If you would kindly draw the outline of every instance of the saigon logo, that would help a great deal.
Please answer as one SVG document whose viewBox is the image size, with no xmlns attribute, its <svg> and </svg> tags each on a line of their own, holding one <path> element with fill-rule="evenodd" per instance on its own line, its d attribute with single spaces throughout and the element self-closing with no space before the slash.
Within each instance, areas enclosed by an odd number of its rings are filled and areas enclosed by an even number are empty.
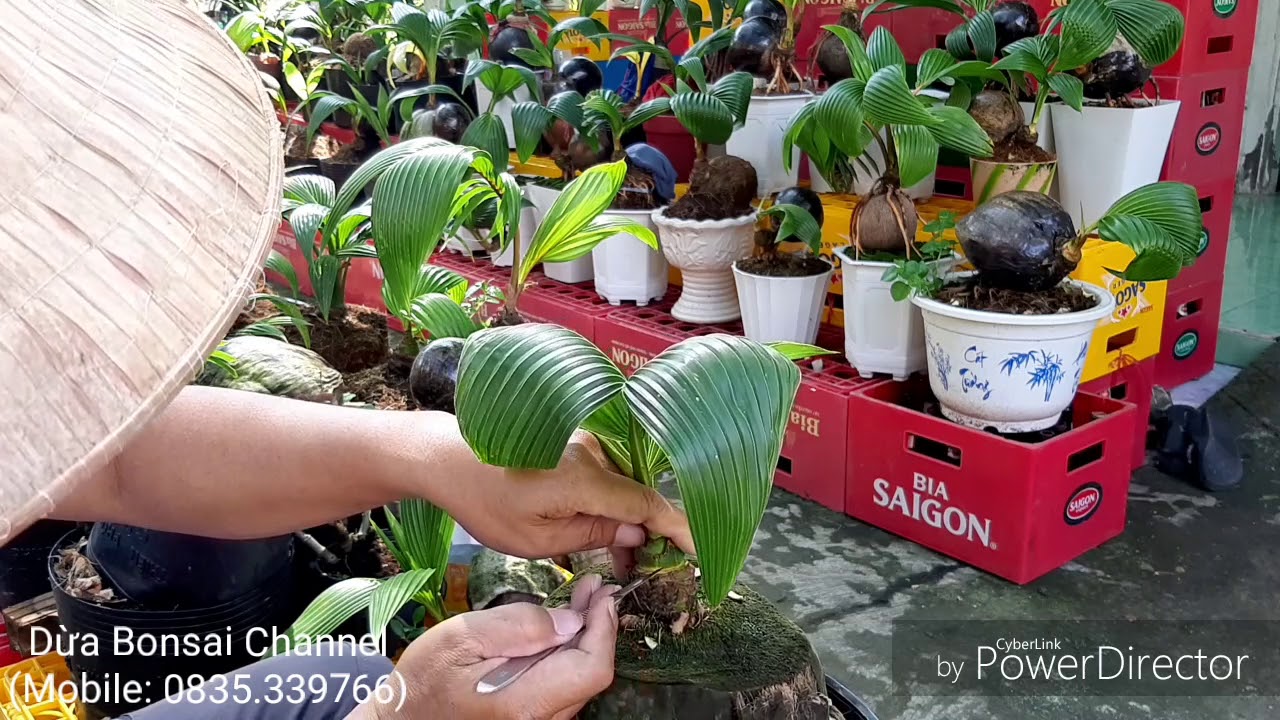
<svg viewBox="0 0 1280 720">
<path fill-rule="evenodd" d="M 1064 510 L 1064 519 L 1067 524 L 1073 526 L 1082 524 L 1091 518 L 1101 506 L 1103 493 L 1101 486 L 1095 483 L 1088 483 L 1076 490 L 1069 499 Z"/>
<path fill-rule="evenodd" d="M 1209 122 L 1201 128 L 1196 138 L 1196 152 L 1204 157 L 1215 152 L 1220 144 L 1222 132 L 1220 127 L 1217 123 Z"/>
<path fill-rule="evenodd" d="M 618 344 L 616 344 L 610 347 L 610 358 L 617 366 L 628 374 L 636 370 L 647 361 L 652 358 L 652 356 L 638 349 Z"/>
<path fill-rule="evenodd" d="M 1238 0 L 1213 0 L 1213 10 L 1219 17 L 1224 18 L 1230 17 L 1235 11 L 1238 4 Z"/>
<path fill-rule="evenodd" d="M 1193 355 L 1198 347 L 1199 341 L 1198 333 L 1194 330 L 1189 330 L 1179 337 L 1175 343 L 1172 352 L 1175 359 L 1180 360 L 1184 360 Z"/>
<path fill-rule="evenodd" d="M 1210 242 L 1210 234 L 1207 228 L 1202 226 L 1202 231 L 1199 238 L 1199 242 L 1197 250 L 1197 257 L 1203 256 L 1203 255 L 1208 249 Z"/>
<path fill-rule="evenodd" d="M 1108 289 L 1113 296 L 1115 303 L 1115 309 L 1112 316 L 1114 321 L 1121 321 L 1151 310 L 1152 306 L 1146 297 L 1147 283 L 1130 281 L 1108 275 Z"/>
<path fill-rule="evenodd" d="M 901 514 L 907 518 L 932 528 L 944 530 L 955 537 L 994 550 L 998 548 L 992 540 L 992 520 L 964 510 L 950 503 L 949 493 L 945 484 L 916 471 L 913 475 L 913 487 L 893 486 L 887 479 L 877 478 L 873 483 L 873 501 L 875 505 Z"/>
</svg>

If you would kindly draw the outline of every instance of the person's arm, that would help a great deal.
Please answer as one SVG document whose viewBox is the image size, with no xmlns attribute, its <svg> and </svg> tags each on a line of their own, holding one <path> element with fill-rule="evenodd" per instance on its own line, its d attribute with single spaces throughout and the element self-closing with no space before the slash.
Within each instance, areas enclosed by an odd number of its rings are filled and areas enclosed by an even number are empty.
<svg viewBox="0 0 1280 720">
<path fill-rule="evenodd" d="M 481 464 L 462 439 L 453 416 L 444 413 L 376 411 L 289 400 L 246 392 L 189 386 L 107 466 L 58 505 L 53 515 L 62 519 L 117 522 L 159 530 L 235 539 L 274 536 L 328 522 L 408 497 L 421 497 L 444 508 L 481 542 L 507 553 L 538 557 L 611 544 L 636 545 L 643 539 L 638 524 L 673 538 L 690 552 L 693 548 L 685 518 L 655 492 L 609 470 L 599 449 L 582 436 L 571 445 L 559 470 L 546 472 L 509 471 Z"/>
</svg>

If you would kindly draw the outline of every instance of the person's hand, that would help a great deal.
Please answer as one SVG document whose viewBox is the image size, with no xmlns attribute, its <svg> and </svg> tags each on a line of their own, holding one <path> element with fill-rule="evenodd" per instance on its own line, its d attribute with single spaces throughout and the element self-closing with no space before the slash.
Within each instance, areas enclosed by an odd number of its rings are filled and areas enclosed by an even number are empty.
<svg viewBox="0 0 1280 720">
<path fill-rule="evenodd" d="M 583 576 L 575 586 L 570 607 L 550 609 L 524 602 L 455 616 L 428 631 L 408 647 L 395 667 L 400 679 L 391 682 L 407 692 L 398 710 L 395 701 L 384 704 L 372 699 L 350 716 L 348 720 L 368 720 L 397 717 L 416 717 L 448 720 L 569 720 L 593 697 L 608 688 L 612 681 L 618 618 L 612 594 L 618 589 L 613 586 L 602 587 L 600 576 Z M 508 658 L 527 656 L 570 641 L 583 625 L 583 610 L 586 614 L 585 629 L 572 647 L 566 647 L 539 662 L 511 685 L 487 695 L 475 692 L 478 681 Z"/>
<path fill-rule="evenodd" d="M 595 438 L 587 432 L 575 433 L 558 468 L 551 471 L 494 470 L 475 480 L 468 478 L 450 488 L 448 512 L 478 541 L 499 552 L 529 558 L 543 558 L 605 547 L 632 548 L 642 545 L 648 533 L 670 537 L 684 552 L 695 552 L 686 516 L 656 491 L 616 472 Z"/>
</svg>

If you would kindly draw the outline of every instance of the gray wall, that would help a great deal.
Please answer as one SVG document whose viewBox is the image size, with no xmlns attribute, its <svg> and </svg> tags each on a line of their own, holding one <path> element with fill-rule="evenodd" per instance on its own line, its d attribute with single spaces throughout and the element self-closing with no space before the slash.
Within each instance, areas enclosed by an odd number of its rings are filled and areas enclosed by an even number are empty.
<svg viewBox="0 0 1280 720">
<path fill-rule="evenodd" d="M 1275 193 L 1280 182 L 1280 0 L 1254 0 L 1260 3 L 1255 45 L 1248 86 L 1240 168 L 1238 176 L 1238 191 L 1244 193 Z"/>
</svg>

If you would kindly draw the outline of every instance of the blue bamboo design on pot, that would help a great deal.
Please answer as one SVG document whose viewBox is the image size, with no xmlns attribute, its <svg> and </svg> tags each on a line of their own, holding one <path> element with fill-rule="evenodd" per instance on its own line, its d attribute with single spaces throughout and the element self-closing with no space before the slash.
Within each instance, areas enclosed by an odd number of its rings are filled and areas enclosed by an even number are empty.
<svg viewBox="0 0 1280 720">
<path fill-rule="evenodd" d="M 1027 368 L 1028 372 L 1027 384 L 1031 389 L 1044 388 L 1044 402 L 1048 402 L 1054 389 L 1065 377 L 1061 357 L 1043 350 L 1032 350 L 1024 353 L 1011 353 L 1000 365 L 1000 370 L 1005 374 L 1011 376 L 1014 370 Z"/>
</svg>

